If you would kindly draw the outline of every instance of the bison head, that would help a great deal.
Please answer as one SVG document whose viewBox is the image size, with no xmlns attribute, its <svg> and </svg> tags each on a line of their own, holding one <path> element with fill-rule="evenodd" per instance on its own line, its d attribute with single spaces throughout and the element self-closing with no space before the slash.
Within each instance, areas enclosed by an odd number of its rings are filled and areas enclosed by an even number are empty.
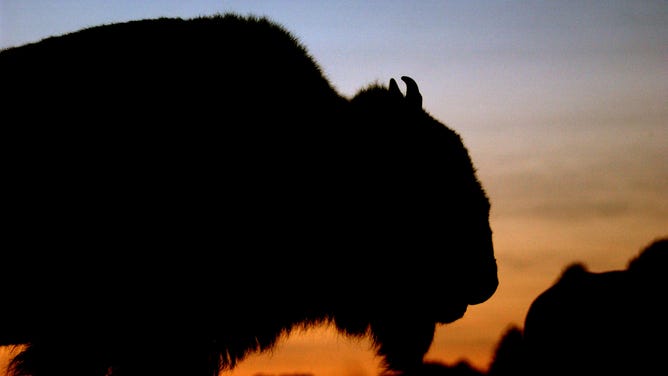
<svg viewBox="0 0 668 376">
<path fill-rule="evenodd" d="M 356 187 L 355 203 L 358 209 L 348 225 L 365 235 L 358 238 L 368 241 L 360 246 L 374 256 L 374 263 L 383 265 L 376 286 L 385 286 L 369 294 L 383 300 L 376 305 L 397 315 L 384 314 L 382 319 L 371 325 L 391 368 L 405 369 L 416 363 L 427 350 L 432 340 L 436 324 L 453 322 L 463 316 L 468 305 L 482 303 L 492 296 L 498 285 L 497 270 L 489 221 L 490 202 L 478 179 L 467 150 L 458 134 L 428 114 L 422 107 L 422 99 L 416 83 L 409 77 L 403 76 L 408 89 L 404 97 L 394 79 L 390 81 L 389 88 L 373 85 L 359 92 L 351 101 L 355 127 L 364 131 L 353 132 L 357 144 L 349 152 L 359 155 L 350 169 L 355 177 L 349 181 Z M 390 334 L 405 333 L 405 337 L 393 342 Z M 413 348 L 405 348 L 409 342 Z"/>
</svg>

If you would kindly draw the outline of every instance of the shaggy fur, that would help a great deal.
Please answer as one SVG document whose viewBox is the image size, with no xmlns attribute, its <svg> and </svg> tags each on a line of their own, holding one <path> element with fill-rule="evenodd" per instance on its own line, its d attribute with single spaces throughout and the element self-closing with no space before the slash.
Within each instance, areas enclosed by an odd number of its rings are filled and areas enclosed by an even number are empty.
<svg viewBox="0 0 668 376">
<path fill-rule="evenodd" d="M 0 51 L 0 75 L 4 93 L 2 138 L 6 155 L 4 176 L 6 233 L 2 271 L 6 286 L 0 316 L 0 345 L 28 345 L 11 363 L 14 376 L 83 375 L 87 376 L 182 375 L 209 376 L 234 366 L 252 352 L 268 350 L 295 327 L 331 323 L 348 336 L 370 336 L 388 371 L 410 373 L 421 365 L 437 324 L 461 319 L 468 305 L 482 303 L 494 293 L 498 283 L 488 216 L 491 207 L 459 135 L 423 111 L 418 85 L 406 76 L 406 96 L 392 79 L 389 86 L 369 85 L 351 99 L 339 95 L 301 44 L 282 27 L 262 18 L 219 15 L 185 20 L 164 18 L 98 26 Z"/>
</svg>

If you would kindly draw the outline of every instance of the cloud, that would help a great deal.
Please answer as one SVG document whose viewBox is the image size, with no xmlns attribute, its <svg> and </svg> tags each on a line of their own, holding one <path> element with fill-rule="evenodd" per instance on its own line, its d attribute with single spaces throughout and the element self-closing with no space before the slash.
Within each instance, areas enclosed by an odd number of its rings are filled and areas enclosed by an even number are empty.
<svg viewBox="0 0 668 376">
<path fill-rule="evenodd" d="M 623 133 L 613 138 L 608 134 L 600 136 L 604 141 L 587 144 L 579 142 L 576 131 L 571 140 L 566 139 L 550 145 L 550 141 L 535 138 L 535 145 L 524 145 L 487 158 L 494 158 L 494 162 L 481 168 L 481 178 L 491 198 L 493 214 L 497 216 L 527 217 L 561 221 L 571 221 L 618 218 L 625 216 L 641 216 L 647 218 L 663 219 L 668 218 L 668 204 L 665 199 L 665 192 L 668 187 L 668 167 L 665 163 L 668 152 L 655 138 L 651 143 L 644 140 L 633 140 L 633 132 Z M 586 132 L 589 139 L 597 138 Z"/>
</svg>

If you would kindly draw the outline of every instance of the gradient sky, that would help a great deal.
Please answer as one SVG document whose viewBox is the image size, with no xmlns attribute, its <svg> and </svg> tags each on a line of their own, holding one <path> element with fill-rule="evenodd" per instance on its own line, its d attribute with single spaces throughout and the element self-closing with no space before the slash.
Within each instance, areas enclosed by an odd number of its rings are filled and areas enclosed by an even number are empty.
<svg viewBox="0 0 668 376">
<path fill-rule="evenodd" d="M 581 260 L 593 271 L 620 269 L 655 237 L 668 236 L 668 1 L 207 1 L 99 0 L 77 1 L 0 0 L 0 49 L 99 24 L 158 16 L 191 17 L 229 11 L 270 17 L 290 30 L 306 47 L 341 94 L 350 96 L 367 84 L 407 75 L 418 81 L 427 111 L 462 135 L 492 203 L 491 218 L 501 283 L 496 294 L 482 305 L 471 307 L 461 320 L 439 328 L 427 359 L 450 363 L 465 359 L 481 369 L 487 369 L 499 338 L 510 325 L 521 326 L 530 302 L 553 283 L 567 264 Z M 241 376 L 311 373 L 317 376 L 373 376 L 377 362 L 367 342 L 346 340 L 324 327 L 293 336 L 269 355 L 253 356 L 228 375 Z"/>
</svg>

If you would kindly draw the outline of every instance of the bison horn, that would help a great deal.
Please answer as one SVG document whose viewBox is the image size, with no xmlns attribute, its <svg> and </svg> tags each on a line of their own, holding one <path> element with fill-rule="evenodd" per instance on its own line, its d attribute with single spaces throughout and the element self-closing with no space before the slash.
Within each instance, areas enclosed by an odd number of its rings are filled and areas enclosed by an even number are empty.
<svg viewBox="0 0 668 376">
<path fill-rule="evenodd" d="M 416 82 L 411 78 L 407 76 L 402 76 L 401 78 L 405 83 L 407 87 L 406 94 L 406 99 L 409 104 L 416 107 L 421 108 L 422 106 L 422 97 L 420 93 Z"/>
<path fill-rule="evenodd" d="M 396 81 L 394 78 L 391 78 L 390 80 L 389 89 L 390 93 L 398 98 L 402 98 L 403 100 L 403 95 L 400 90 Z"/>
</svg>

